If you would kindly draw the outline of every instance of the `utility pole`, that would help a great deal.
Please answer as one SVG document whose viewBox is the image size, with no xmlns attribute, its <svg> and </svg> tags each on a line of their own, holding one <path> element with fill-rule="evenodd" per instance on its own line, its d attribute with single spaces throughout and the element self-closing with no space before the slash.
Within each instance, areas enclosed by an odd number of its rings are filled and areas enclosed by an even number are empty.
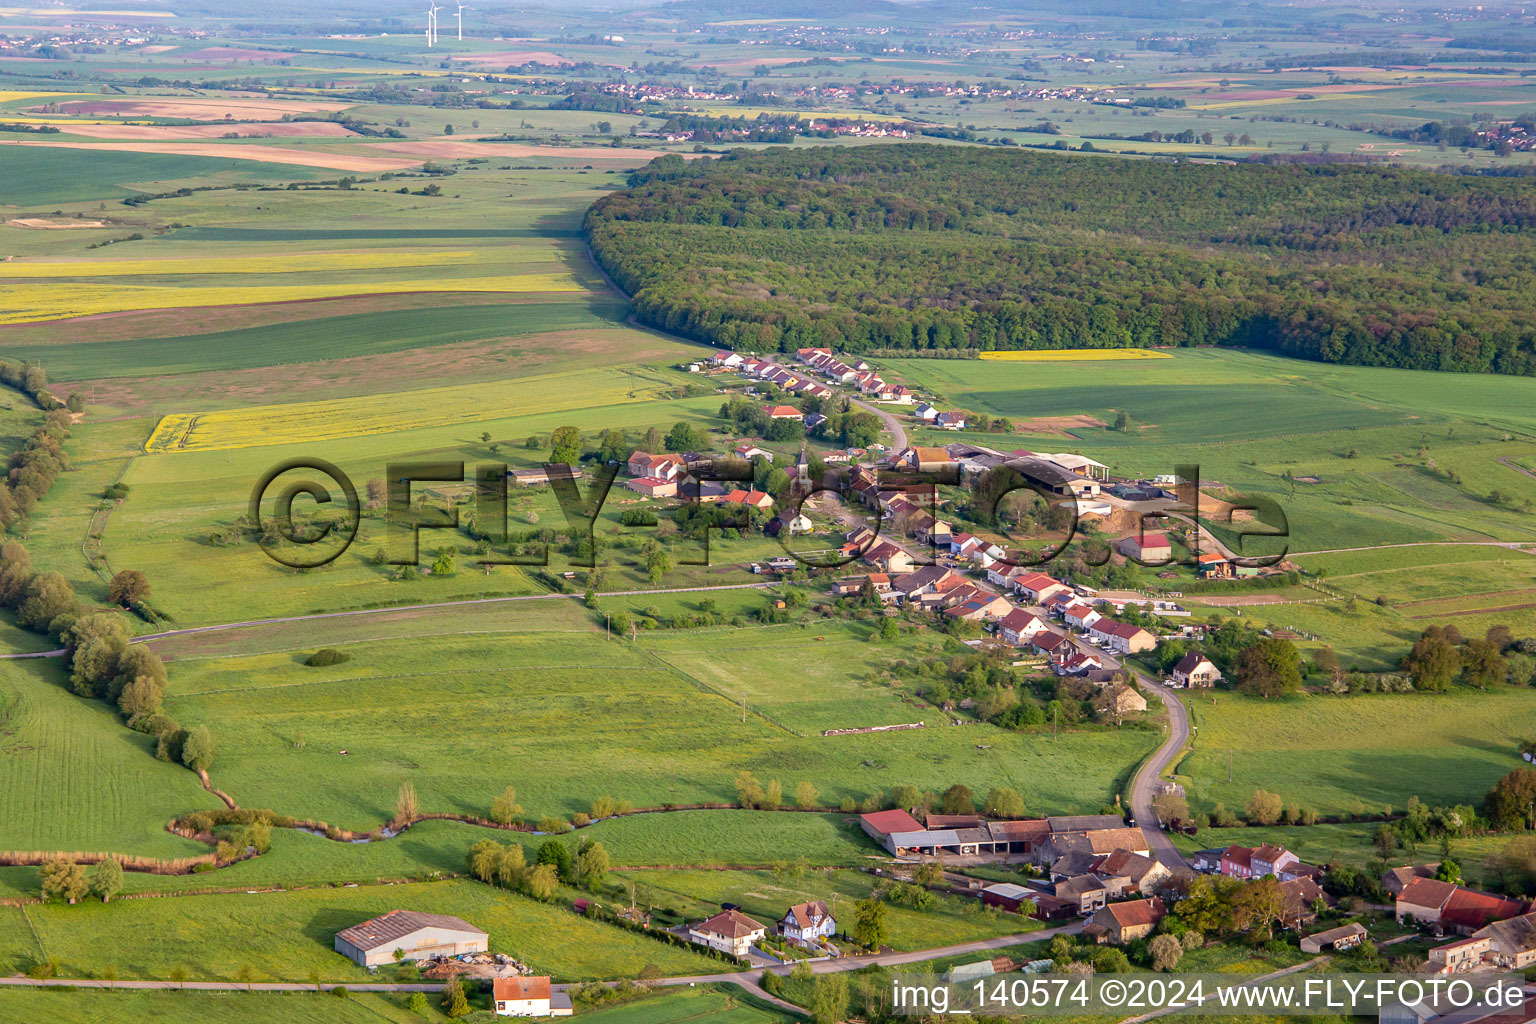
<svg viewBox="0 0 1536 1024">
<path fill-rule="evenodd" d="M 605 627 L 607 635 L 605 639 L 611 641 L 611 613 L 605 611 Z"/>
</svg>

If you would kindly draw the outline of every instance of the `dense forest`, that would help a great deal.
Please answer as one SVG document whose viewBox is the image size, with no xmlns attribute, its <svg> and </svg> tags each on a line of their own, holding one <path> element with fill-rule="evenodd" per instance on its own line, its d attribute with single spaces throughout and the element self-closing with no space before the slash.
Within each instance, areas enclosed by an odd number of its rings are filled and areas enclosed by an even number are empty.
<svg viewBox="0 0 1536 1024">
<path fill-rule="evenodd" d="M 737 350 L 773 351 L 821 344 L 855 352 L 879 349 L 1019 349 L 1210 345 L 1248 346 L 1332 362 L 1459 371 L 1536 375 L 1536 181 L 1459 176 L 1354 164 L 1294 166 L 1168 162 L 929 145 L 882 145 L 740 153 L 691 161 L 668 155 L 631 174 L 628 188 L 596 202 L 585 221 L 596 260 L 634 297 L 638 318 L 657 327 Z"/>
</svg>

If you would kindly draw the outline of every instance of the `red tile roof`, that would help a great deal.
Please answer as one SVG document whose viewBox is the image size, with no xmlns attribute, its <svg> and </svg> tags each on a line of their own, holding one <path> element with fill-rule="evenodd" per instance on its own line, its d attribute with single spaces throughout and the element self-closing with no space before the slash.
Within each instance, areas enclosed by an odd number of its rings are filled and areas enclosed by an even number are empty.
<svg viewBox="0 0 1536 1024">
<path fill-rule="evenodd" d="M 505 1000 L 549 1000 L 551 995 L 551 980 L 549 976 L 498 977 L 493 979 L 493 999 L 498 1001 Z"/>
<path fill-rule="evenodd" d="M 923 831 L 923 826 L 905 810 L 898 809 L 862 814 L 862 821 L 882 835 L 888 835 L 893 833 Z"/>
</svg>

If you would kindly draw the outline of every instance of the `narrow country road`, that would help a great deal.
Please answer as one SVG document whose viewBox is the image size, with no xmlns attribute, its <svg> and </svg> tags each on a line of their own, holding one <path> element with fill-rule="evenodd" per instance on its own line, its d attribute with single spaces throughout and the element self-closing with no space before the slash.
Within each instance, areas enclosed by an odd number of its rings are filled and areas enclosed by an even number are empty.
<svg viewBox="0 0 1536 1024">
<path fill-rule="evenodd" d="M 1169 733 L 1166 739 L 1141 766 L 1131 784 L 1130 802 L 1132 816 L 1147 838 L 1148 843 L 1158 860 L 1170 868 L 1190 868 L 1189 863 L 1174 845 L 1167 832 L 1158 826 L 1153 807 L 1154 788 L 1162 773 L 1187 745 L 1190 733 L 1188 711 L 1172 690 L 1154 681 L 1146 674 L 1127 664 L 1127 668 L 1134 672 L 1142 687 L 1162 699 L 1169 719 Z"/>
<path fill-rule="evenodd" d="M 907 434 L 903 426 L 892 413 L 862 400 L 850 396 L 849 400 L 852 404 L 873 414 L 879 418 L 887 431 L 893 436 L 893 450 L 898 452 L 908 446 Z"/>
</svg>

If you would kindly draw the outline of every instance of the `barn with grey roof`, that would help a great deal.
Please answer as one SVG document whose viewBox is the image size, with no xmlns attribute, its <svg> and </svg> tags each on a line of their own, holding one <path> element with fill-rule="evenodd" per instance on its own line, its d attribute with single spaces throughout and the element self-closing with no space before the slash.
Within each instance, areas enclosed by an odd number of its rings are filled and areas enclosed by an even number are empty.
<svg viewBox="0 0 1536 1024">
<path fill-rule="evenodd" d="M 404 910 L 393 910 L 381 916 L 350 927 L 335 935 L 335 950 L 367 968 L 394 962 L 397 949 L 403 954 L 403 959 L 423 959 L 488 951 L 488 934 L 458 917 Z"/>
</svg>

